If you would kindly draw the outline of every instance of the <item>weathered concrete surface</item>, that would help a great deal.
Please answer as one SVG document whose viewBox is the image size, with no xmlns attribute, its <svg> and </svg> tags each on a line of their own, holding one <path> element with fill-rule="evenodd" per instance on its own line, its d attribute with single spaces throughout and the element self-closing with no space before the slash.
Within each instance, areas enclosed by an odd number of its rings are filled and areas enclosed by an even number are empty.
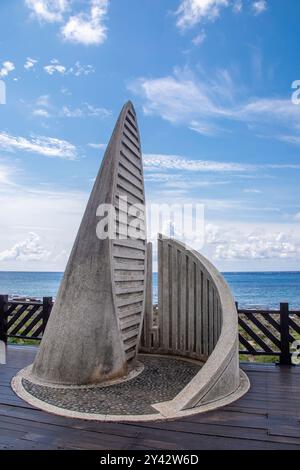
<svg viewBox="0 0 300 470">
<path fill-rule="evenodd" d="M 97 383 L 126 375 L 128 370 L 128 358 L 126 354 L 126 342 L 122 336 L 121 326 L 115 281 L 117 275 L 123 275 L 123 271 L 117 269 L 115 265 L 113 240 L 100 240 L 96 234 L 96 228 L 100 219 L 96 215 L 99 204 L 116 204 L 116 194 L 118 190 L 118 177 L 125 123 L 129 112 L 131 121 L 135 121 L 135 111 L 130 101 L 123 107 L 107 149 L 76 238 L 56 300 L 37 356 L 32 368 L 31 379 L 38 379 L 47 383 L 76 385 Z M 130 359 L 134 361 L 139 337 L 139 330 L 144 308 L 144 284 L 142 275 L 140 283 L 140 316 L 137 320 L 137 334 L 130 344 Z M 141 154 L 140 150 L 140 161 L 135 157 L 136 169 L 140 163 L 141 184 L 140 199 L 144 201 Z M 141 273 L 145 273 L 146 255 L 139 262 Z M 140 147 L 137 123 L 135 122 L 136 147 Z M 127 297 L 128 310 L 130 307 L 130 293 Z M 127 308 L 126 303 L 122 308 L 123 317 Z M 130 259 L 125 260 L 130 264 Z"/>
<path fill-rule="evenodd" d="M 226 402 L 233 401 L 239 397 L 249 389 L 249 383 L 247 377 L 240 372 L 239 365 L 238 320 L 234 299 L 226 282 L 215 266 L 199 253 L 172 239 L 166 239 L 159 235 L 158 244 L 158 269 L 159 291 L 158 328 L 158 343 L 147 346 L 150 342 L 145 338 L 141 350 L 145 352 L 182 356 L 200 360 L 205 363 L 199 372 L 191 381 L 172 401 L 157 404 L 153 407 L 166 417 L 173 417 L 192 409 L 200 411 L 217 407 Z M 149 328 L 143 332 L 150 335 L 156 332 L 157 327 Z M 145 326 L 148 323 L 145 317 Z"/>
</svg>

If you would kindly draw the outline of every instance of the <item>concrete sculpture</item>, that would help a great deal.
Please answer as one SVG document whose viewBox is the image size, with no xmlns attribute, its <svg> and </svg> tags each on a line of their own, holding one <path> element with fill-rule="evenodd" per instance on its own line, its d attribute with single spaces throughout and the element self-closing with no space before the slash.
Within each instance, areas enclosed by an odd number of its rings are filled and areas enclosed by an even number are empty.
<svg viewBox="0 0 300 470">
<path fill-rule="evenodd" d="M 32 378 L 50 383 L 76 385 L 93 384 L 124 376 L 129 372 L 131 362 L 136 358 L 143 318 L 146 263 L 145 216 L 143 208 L 145 203 L 142 160 L 139 132 L 134 109 L 131 103 L 127 103 L 122 110 L 109 143 L 76 238 L 49 322 L 32 369 Z M 116 229 L 115 238 L 99 239 L 102 224 L 100 217 L 105 215 L 100 209 L 112 204 L 116 211 Z M 131 220 L 124 223 L 122 217 L 122 203 L 127 198 L 130 213 L 130 207 L 136 209 L 134 214 L 140 221 L 140 239 L 128 239 L 125 234 Z"/>
<path fill-rule="evenodd" d="M 145 199 L 141 147 L 136 115 L 130 102 L 123 107 L 106 152 L 80 227 L 49 322 L 33 365 L 19 372 L 12 382 L 13 389 L 22 398 L 33 405 L 60 415 L 94 420 L 129 421 L 175 418 L 209 410 L 235 401 L 249 389 L 249 380 L 239 368 L 239 349 L 237 313 L 231 291 L 222 276 L 212 264 L 199 253 L 174 240 L 158 237 L 158 309 L 154 311 L 152 301 L 152 244 L 146 242 Z M 114 218 L 109 210 L 112 206 Z M 138 355 L 142 365 L 136 360 Z"/>
</svg>

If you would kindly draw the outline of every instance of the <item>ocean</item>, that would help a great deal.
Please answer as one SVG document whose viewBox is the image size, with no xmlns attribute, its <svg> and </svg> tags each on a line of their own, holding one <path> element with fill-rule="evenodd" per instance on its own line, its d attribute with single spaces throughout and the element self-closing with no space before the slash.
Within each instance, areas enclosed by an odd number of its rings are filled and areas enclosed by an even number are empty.
<svg viewBox="0 0 300 470">
<path fill-rule="evenodd" d="M 281 301 L 290 303 L 290 308 L 300 310 L 300 272 L 232 272 L 223 274 L 232 290 L 236 301 L 238 301 L 240 306 L 244 308 L 278 308 Z M 55 297 L 57 293 L 62 276 L 62 273 L 46 272 L 2 272 L 0 274 L 0 293 L 12 296 L 22 296 L 38 298 L 49 296 Z M 153 292 L 154 302 L 157 302 L 157 273 L 153 274 Z"/>
</svg>

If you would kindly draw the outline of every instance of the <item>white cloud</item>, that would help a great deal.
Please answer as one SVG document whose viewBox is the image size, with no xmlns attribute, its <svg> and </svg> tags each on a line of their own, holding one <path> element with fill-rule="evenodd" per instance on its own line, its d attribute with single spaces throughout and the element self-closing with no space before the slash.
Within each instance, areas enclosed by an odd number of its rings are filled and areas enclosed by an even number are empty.
<svg viewBox="0 0 300 470">
<path fill-rule="evenodd" d="M 0 252 L 0 261 L 25 261 L 23 262 L 32 261 L 37 261 L 46 260 L 50 257 L 51 253 L 44 248 L 41 244 L 40 238 L 35 232 L 30 232 L 25 240 L 21 242 L 17 243 L 11 248 Z"/>
<path fill-rule="evenodd" d="M 36 109 L 33 111 L 33 115 L 39 117 L 47 118 L 51 116 L 50 115 L 48 111 L 44 109 Z"/>
<path fill-rule="evenodd" d="M 108 0 L 91 0 L 91 4 L 89 13 L 84 12 L 71 16 L 66 23 L 61 29 L 61 36 L 67 41 L 87 45 L 94 45 L 101 44 L 106 40 L 107 34 L 107 29 L 104 22 L 107 14 L 109 2 Z"/>
<path fill-rule="evenodd" d="M 73 4 L 77 4 L 71 0 L 25 0 L 25 3 L 31 11 L 31 16 L 41 21 L 52 23 L 58 22 L 63 23 L 60 30 L 61 37 L 66 41 L 73 43 L 88 45 L 98 45 L 103 43 L 107 37 L 107 29 L 105 22 L 109 5 L 109 0 L 91 0 L 80 3 L 88 5 L 88 9 L 84 11 L 76 12 L 72 9 Z"/>
<path fill-rule="evenodd" d="M 90 148 L 102 150 L 106 149 L 107 145 L 108 144 L 98 143 L 88 143 L 88 145 Z"/>
<path fill-rule="evenodd" d="M 259 194 L 261 193 L 261 190 L 255 189 L 251 189 L 251 188 L 249 189 L 248 188 L 244 189 L 245 194 L 246 193 Z"/>
<path fill-rule="evenodd" d="M 96 107 L 87 103 L 83 103 L 82 107 L 78 108 L 73 108 L 66 106 L 63 107 L 61 114 L 64 117 L 76 118 L 83 117 L 98 117 L 105 118 L 111 115 L 111 112 L 105 108 L 101 107 Z"/>
<path fill-rule="evenodd" d="M 48 65 L 44 66 L 44 71 L 49 75 L 53 75 L 56 73 L 63 75 L 65 75 L 69 74 L 74 75 L 78 77 L 82 75 L 88 75 L 92 73 L 95 73 L 95 69 L 92 65 L 88 64 L 89 65 L 82 65 L 78 60 L 75 64 L 75 65 L 69 68 L 62 64 L 56 59 L 52 59 Z"/>
<path fill-rule="evenodd" d="M 64 65 L 60 64 L 58 60 L 57 59 L 53 59 L 49 62 L 52 62 L 48 65 L 44 66 L 44 70 L 47 74 L 52 75 L 55 73 L 58 73 L 62 75 L 65 75 L 67 71 L 67 69 Z"/>
<path fill-rule="evenodd" d="M 50 95 L 40 95 L 36 101 L 36 105 L 42 107 L 46 107 L 46 108 L 50 107 Z"/>
<path fill-rule="evenodd" d="M 242 0 L 235 0 L 233 5 L 233 9 L 234 13 L 239 13 L 241 12 L 243 8 L 243 4 Z"/>
<path fill-rule="evenodd" d="M 68 73 L 74 74 L 75 76 L 88 75 L 92 73 L 95 73 L 95 68 L 91 65 L 82 65 L 78 60 L 75 64 L 75 66 L 70 68 L 68 71 Z"/>
<path fill-rule="evenodd" d="M 11 179 L 11 175 L 13 171 L 14 170 L 10 167 L 6 165 L 2 164 L 0 164 L 0 184 L 3 185 L 12 185 L 13 183 Z"/>
<path fill-rule="evenodd" d="M 194 26 L 198 23 L 204 20 L 214 21 L 219 15 L 222 8 L 229 6 L 229 0 L 182 0 L 178 9 L 176 13 L 178 17 L 177 21 L 177 25 L 180 29 L 184 29 L 189 28 Z"/>
<path fill-rule="evenodd" d="M 262 13 L 267 10 L 267 1 L 265 0 L 258 0 L 253 2 L 253 9 L 255 13 L 256 14 L 258 15 Z"/>
<path fill-rule="evenodd" d="M 209 21 L 215 21 L 220 15 L 222 10 L 231 6 L 234 13 L 241 13 L 243 9 L 243 0 L 181 0 L 179 7 L 175 13 L 177 17 L 177 25 L 180 30 L 185 30 L 193 27 L 197 24 Z M 258 15 L 264 12 L 267 8 L 267 0 L 252 0 L 251 8 L 255 15 Z"/>
<path fill-rule="evenodd" d="M 298 135 L 300 127 L 300 106 L 295 106 L 290 99 L 272 98 L 248 98 L 242 99 L 242 88 L 236 84 L 228 70 L 219 70 L 209 78 L 202 73 L 200 77 L 187 68 L 183 69 L 175 68 L 173 74 L 158 78 L 140 78 L 129 84 L 128 89 L 144 99 L 143 109 L 144 113 L 150 115 L 157 115 L 174 124 L 182 124 L 203 135 L 214 135 L 223 130 L 224 123 L 231 121 L 240 121 L 244 123 L 268 126 L 272 125 L 271 137 L 297 144 L 300 138 Z M 295 128 L 296 136 L 286 136 L 283 131 L 279 136 L 274 134 L 273 127 L 275 123 L 290 131 L 291 126 Z"/>
<path fill-rule="evenodd" d="M 203 30 L 193 38 L 192 42 L 195 46 L 199 46 L 200 45 L 204 42 L 206 38 L 206 34 L 204 30 Z"/>
<path fill-rule="evenodd" d="M 300 170 L 300 164 L 281 163 L 277 164 L 273 163 L 263 164 L 247 164 L 235 162 L 227 162 L 197 159 L 192 160 L 180 155 L 152 154 L 143 154 L 143 161 L 146 173 L 146 178 L 149 177 L 149 171 L 153 182 L 157 178 L 160 182 L 162 177 L 165 173 L 157 172 L 157 170 L 162 170 L 196 172 L 204 172 L 221 173 L 225 172 L 230 173 L 238 173 L 238 174 L 261 171 L 265 169 L 278 170 L 291 169 Z M 260 191 L 254 188 L 255 189 L 244 189 L 245 192 L 259 193 Z M 164 181 L 168 180 L 164 175 Z"/>
<path fill-rule="evenodd" d="M 0 232 L 0 251 L 10 251 L 13 246 L 28 238 L 28 232 L 34 232 L 41 237 L 43 250 L 51 253 L 50 258 L 33 261 L 28 260 L 0 261 L 1 270 L 32 271 L 60 271 L 64 270 L 68 255 L 73 243 L 83 214 L 85 209 L 89 194 L 84 192 L 76 191 L 65 191 L 53 188 L 46 190 L 44 185 L 40 187 L 32 186 L 5 186 L 0 183 L 0 205 L 1 209 Z"/>
<path fill-rule="evenodd" d="M 281 135 L 277 136 L 277 139 L 281 141 L 295 145 L 300 146 L 300 136 L 288 135 Z"/>
<path fill-rule="evenodd" d="M 237 172 L 248 171 L 254 168 L 250 165 L 235 163 L 230 163 L 214 161 L 196 160 L 189 160 L 183 157 L 175 155 L 147 154 L 144 154 L 143 160 L 145 168 L 151 169 L 155 168 L 177 170 L 189 171 L 210 172 Z"/>
<path fill-rule="evenodd" d="M 220 95 L 224 96 L 224 78 L 218 77 L 221 83 L 198 80 L 190 70 L 176 68 L 173 75 L 155 79 L 149 79 L 143 78 L 136 80 L 129 85 L 130 90 L 144 98 L 145 102 L 143 109 L 146 114 L 153 115 L 159 115 L 164 119 L 174 123 L 184 123 L 193 128 L 197 128 L 197 132 L 212 134 L 212 129 L 208 122 L 212 118 L 225 116 L 228 112 L 216 102 Z"/>
<path fill-rule="evenodd" d="M 30 69 L 34 68 L 35 64 L 37 64 L 38 61 L 35 59 L 31 59 L 33 58 L 28 57 L 25 62 L 24 67 L 26 70 L 30 70 Z"/>
<path fill-rule="evenodd" d="M 72 160 L 76 159 L 77 155 L 77 150 L 75 146 L 67 141 L 54 138 L 38 136 L 27 139 L 23 137 L 16 137 L 4 132 L 0 132 L 0 148 L 7 151 L 16 151 L 14 150 L 24 151 L 50 157 Z"/>
<path fill-rule="evenodd" d="M 32 112 L 34 116 L 47 118 L 51 117 L 66 118 L 80 118 L 91 117 L 106 118 L 111 115 L 111 111 L 104 107 L 100 107 L 92 105 L 88 103 L 82 103 L 80 106 L 74 107 L 67 105 L 63 106 L 62 109 L 58 109 L 55 105 L 51 103 L 49 95 L 43 95 L 38 98 L 34 104 L 34 108 Z"/>
<path fill-rule="evenodd" d="M 38 117 L 47 118 L 51 117 L 50 111 L 52 107 L 50 100 L 50 95 L 42 95 L 40 96 L 39 96 L 34 104 L 35 108 L 32 112 L 34 116 Z"/>
<path fill-rule="evenodd" d="M 216 259 L 229 260 L 233 259 L 240 260 L 255 260 L 278 259 L 276 260 L 292 259 L 300 257 L 300 246 L 299 239 L 293 233 L 289 233 L 265 230 L 259 228 L 249 231 L 242 232 L 234 228 L 229 228 L 225 229 L 209 223 L 206 228 L 206 242 L 215 246 L 214 256 Z"/>
<path fill-rule="evenodd" d="M 70 3 L 69 0 L 25 0 L 25 3 L 32 13 L 32 16 L 40 21 L 43 21 L 51 23 L 57 22 L 61 22 L 65 13 L 67 12 Z"/>
<path fill-rule="evenodd" d="M 5 77 L 11 72 L 14 70 L 15 70 L 15 66 L 13 62 L 9 61 L 4 61 L 0 69 L 0 77 L 4 78 Z"/>
</svg>

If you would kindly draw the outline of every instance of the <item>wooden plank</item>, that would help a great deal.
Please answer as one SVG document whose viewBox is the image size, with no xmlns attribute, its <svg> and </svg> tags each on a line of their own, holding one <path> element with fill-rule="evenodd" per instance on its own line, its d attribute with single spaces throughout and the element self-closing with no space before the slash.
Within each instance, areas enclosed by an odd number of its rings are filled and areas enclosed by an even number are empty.
<svg viewBox="0 0 300 470">
<path fill-rule="evenodd" d="M 300 334 L 300 326 L 297 324 L 295 322 L 290 316 L 289 319 L 289 324 L 291 328 L 295 331 L 296 331 L 296 333 Z"/>
<path fill-rule="evenodd" d="M 239 319 L 239 323 L 240 325 L 257 344 L 262 348 L 264 352 L 273 354 L 275 352 L 255 333 L 240 317 Z"/>
<path fill-rule="evenodd" d="M 33 319 L 27 327 L 22 333 L 23 336 L 28 336 L 31 332 L 34 333 L 34 329 L 37 325 L 43 318 L 44 315 L 42 310 L 38 315 L 33 318 Z M 43 325 L 42 325 L 43 327 L 45 326 Z"/>
<path fill-rule="evenodd" d="M 239 333 L 239 341 L 246 349 L 246 351 L 240 351 L 241 354 L 246 354 L 244 353 L 249 352 L 254 355 L 255 355 L 257 351 L 256 351 L 250 343 L 243 337 L 241 333 Z"/>
<path fill-rule="evenodd" d="M 247 318 L 262 332 L 263 332 L 266 337 L 272 341 L 275 346 L 279 349 L 280 349 L 280 342 L 266 327 L 266 326 L 261 323 L 255 316 L 251 316 L 247 315 Z"/>
<path fill-rule="evenodd" d="M 71 419 L 46 413 L 28 406 L 14 396 L 9 386 L 9 381 L 16 368 L 7 366 L 0 366 L 0 378 L 7 377 L 7 386 L 0 389 L 0 396 L 10 404 L 0 404 L 0 448 L 8 448 L 21 449 L 24 442 L 27 448 L 46 448 L 111 449 L 172 449 L 176 450 L 205 449 L 300 449 L 300 442 L 297 424 L 300 417 L 299 408 L 300 368 L 287 368 L 261 364 L 243 364 L 243 368 L 250 377 L 251 389 L 249 393 L 237 402 L 219 410 L 168 422 L 123 424 L 117 423 L 100 423 Z M 24 367 L 33 361 L 36 349 L 32 348 L 20 348 L 8 347 L 9 364 L 17 365 L 17 369 Z"/>
<path fill-rule="evenodd" d="M 14 314 L 8 320 L 7 326 L 7 330 L 8 330 L 13 327 L 13 326 L 21 317 L 28 309 L 29 307 L 27 303 L 26 305 L 24 305 Z M 36 309 L 39 307 L 35 307 Z"/>
<path fill-rule="evenodd" d="M 8 334 L 9 336 L 13 336 L 19 333 L 20 331 L 27 322 L 31 320 L 34 315 L 41 307 L 42 306 L 34 306 L 32 309 L 25 312 L 23 312 L 25 316 L 21 319 L 19 315 L 18 318 L 20 320 L 16 325 L 16 321 L 9 327 L 8 328 Z"/>
</svg>

